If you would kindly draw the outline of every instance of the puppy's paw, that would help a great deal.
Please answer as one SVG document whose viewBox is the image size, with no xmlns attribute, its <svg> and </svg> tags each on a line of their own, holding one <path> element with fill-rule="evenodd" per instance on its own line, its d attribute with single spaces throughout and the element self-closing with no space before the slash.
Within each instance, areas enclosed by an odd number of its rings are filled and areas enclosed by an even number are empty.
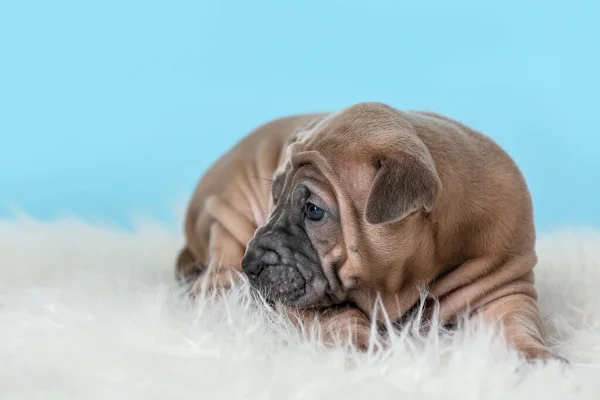
<svg viewBox="0 0 600 400">
<path fill-rule="evenodd" d="M 275 310 L 280 314 L 288 318 L 292 324 L 299 328 L 306 334 L 306 338 L 313 338 L 312 332 L 317 333 L 323 344 L 328 347 L 332 347 L 345 346 L 349 345 L 361 351 L 365 351 L 369 348 L 371 333 L 370 322 L 366 315 L 356 308 L 344 306 L 334 306 L 321 309 L 308 309 L 289 307 L 280 303 L 275 303 Z"/>
<path fill-rule="evenodd" d="M 358 310 L 349 309 L 322 321 L 322 327 L 323 339 L 325 344 L 331 346 L 338 344 L 348 344 L 360 351 L 365 351 L 369 348 L 371 333 L 371 327 L 368 319 Z"/>
<path fill-rule="evenodd" d="M 569 364 L 568 360 L 551 352 L 550 350 L 544 347 L 540 346 L 532 347 L 521 349 L 520 348 L 520 352 L 525 358 L 529 363 L 541 362 L 544 363 L 554 361 L 558 361 L 562 364 Z"/>
</svg>

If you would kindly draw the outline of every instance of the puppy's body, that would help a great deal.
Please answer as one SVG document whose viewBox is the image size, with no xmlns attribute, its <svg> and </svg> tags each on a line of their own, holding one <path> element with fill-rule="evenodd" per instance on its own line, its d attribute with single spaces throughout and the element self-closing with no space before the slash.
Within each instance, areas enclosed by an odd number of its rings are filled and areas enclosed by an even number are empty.
<svg viewBox="0 0 600 400">
<path fill-rule="evenodd" d="M 535 231 L 530 196 L 521 173 L 510 157 L 489 138 L 451 119 L 426 112 L 402 112 L 378 103 L 363 103 L 332 114 L 305 115 L 276 120 L 254 131 L 221 159 L 203 177 L 190 204 L 186 221 L 187 244 L 178 258 L 179 276 L 197 278 L 195 291 L 206 279 L 196 265 L 213 266 L 211 280 L 225 286 L 231 277 L 226 271 L 244 269 L 252 284 L 280 297 L 280 310 L 301 307 L 300 315 L 307 315 L 306 307 L 326 308 L 327 312 L 315 311 L 325 326 L 339 326 L 341 317 L 354 329 L 356 344 L 365 345 L 372 309 L 379 295 L 391 319 L 398 319 L 417 302 L 423 286 L 440 299 L 440 319 L 446 323 L 467 308 L 491 322 L 503 322 L 509 342 L 529 358 L 546 357 L 550 354 L 544 346 L 533 281 Z M 326 222 L 298 221 L 297 202 L 321 202 L 328 211 Z M 267 179 L 274 179 L 273 203 Z"/>
</svg>

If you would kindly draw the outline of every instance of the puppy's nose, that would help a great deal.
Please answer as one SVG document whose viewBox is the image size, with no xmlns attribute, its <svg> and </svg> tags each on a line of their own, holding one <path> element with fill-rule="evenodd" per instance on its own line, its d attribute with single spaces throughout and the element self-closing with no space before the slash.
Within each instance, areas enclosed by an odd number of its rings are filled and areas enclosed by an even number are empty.
<svg viewBox="0 0 600 400">
<path fill-rule="evenodd" d="M 267 266 L 278 265 L 281 263 L 281 257 L 275 252 L 268 249 L 260 248 L 256 248 L 251 254 L 247 254 L 242 261 L 242 268 L 244 272 L 252 281 L 256 281 L 261 273 Z"/>
</svg>

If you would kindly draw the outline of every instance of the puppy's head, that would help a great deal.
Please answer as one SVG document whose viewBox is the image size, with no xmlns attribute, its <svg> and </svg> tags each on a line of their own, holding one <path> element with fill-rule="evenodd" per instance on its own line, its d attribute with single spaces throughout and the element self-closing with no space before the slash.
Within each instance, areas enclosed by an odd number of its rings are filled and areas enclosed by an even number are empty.
<svg viewBox="0 0 600 400">
<path fill-rule="evenodd" d="M 258 229 L 248 245 L 242 266 L 252 285 L 259 289 L 268 299 L 299 307 L 326 306 L 350 300 L 355 302 L 374 293 L 396 294 L 409 284 L 414 284 L 425 271 L 411 271 L 398 267 L 418 261 L 419 253 L 427 250 L 427 215 L 433 208 L 441 184 L 429 151 L 399 111 L 379 103 L 362 103 L 333 114 L 299 132 L 288 147 L 285 161 L 275 174 L 272 187 L 273 207 L 267 223 Z"/>
</svg>

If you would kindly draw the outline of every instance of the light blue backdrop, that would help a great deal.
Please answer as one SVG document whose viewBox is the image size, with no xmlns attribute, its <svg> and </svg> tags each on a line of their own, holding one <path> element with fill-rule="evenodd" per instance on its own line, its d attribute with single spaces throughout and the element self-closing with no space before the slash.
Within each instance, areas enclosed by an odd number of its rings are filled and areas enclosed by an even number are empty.
<svg viewBox="0 0 600 400">
<path fill-rule="evenodd" d="M 271 118 L 290 113 L 339 109 L 355 102 L 377 100 L 402 108 L 423 108 L 447 114 L 491 135 L 512 154 L 524 171 L 534 197 L 539 230 L 572 224 L 600 225 L 599 95 L 600 91 L 600 1 L 507 0 L 499 2 L 457 0 L 419 1 L 332 1 L 322 0 L 278 1 L 150 0 L 55 1 L 0 0 L 0 216 L 9 216 L 13 205 L 43 219 L 69 214 L 127 223 L 132 214 L 149 214 L 165 220 L 171 217 L 173 204 L 188 196 L 202 171 L 248 130 Z"/>
</svg>

